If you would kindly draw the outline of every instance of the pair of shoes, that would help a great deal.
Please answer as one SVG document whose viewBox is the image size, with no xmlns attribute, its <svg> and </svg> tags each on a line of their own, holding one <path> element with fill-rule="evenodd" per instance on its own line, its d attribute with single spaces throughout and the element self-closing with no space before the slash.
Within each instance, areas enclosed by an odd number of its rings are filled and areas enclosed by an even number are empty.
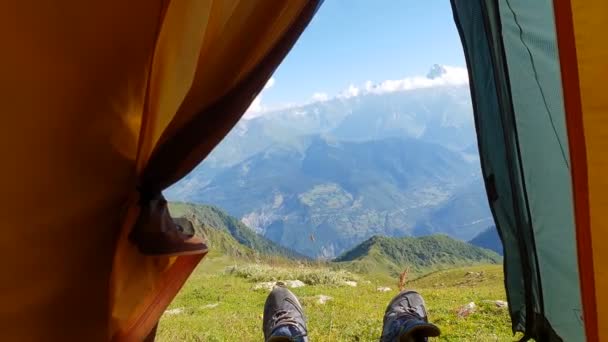
<svg viewBox="0 0 608 342">
<path fill-rule="evenodd" d="M 383 330 L 380 342 L 418 342 L 427 341 L 427 337 L 433 337 L 441 335 L 438 327 L 428 322 L 428 318 L 424 301 L 421 295 L 414 291 L 403 291 L 393 298 L 389 304 L 384 315 Z M 301 305 L 293 293 L 283 286 L 277 284 L 268 297 L 264 306 L 263 327 L 265 342 L 302 341 L 307 341 L 307 335 L 306 320 Z"/>
</svg>

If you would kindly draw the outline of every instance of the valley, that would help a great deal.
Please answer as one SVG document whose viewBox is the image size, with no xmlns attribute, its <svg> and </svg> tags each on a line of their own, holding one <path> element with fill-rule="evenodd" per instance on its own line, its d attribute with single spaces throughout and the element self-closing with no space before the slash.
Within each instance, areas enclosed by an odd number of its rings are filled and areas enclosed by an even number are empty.
<svg viewBox="0 0 608 342">
<path fill-rule="evenodd" d="M 274 111 L 251 119 L 241 120 L 219 146 L 188 177 L 164 192 L 169 200 L 213 205 L 223 209 L 262 236 L 281 246 L 311 258 L 332 259 L 374 235 L 397 237 L 444 234 L 466 242 L 493 224 L 480 171 L 468 87 L 464 85 L 447 85 L 427 88 L 385 93 L 370 93 L 348 98 L 340 97 Z M 427 77 L 435 77 L 446 71 L 437 65 Z"/>
</svg>

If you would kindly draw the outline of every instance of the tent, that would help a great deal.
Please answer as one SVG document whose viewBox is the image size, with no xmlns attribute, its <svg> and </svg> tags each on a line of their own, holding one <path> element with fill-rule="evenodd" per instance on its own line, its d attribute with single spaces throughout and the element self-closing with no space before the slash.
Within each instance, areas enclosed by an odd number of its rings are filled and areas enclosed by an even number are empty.
<svg viewBox="0 0 608 342">
<path fill-rule="evenodd" d="M 608 278 L 600 270 L 608 261 L 601 247 L 607 226 L 604 216 L 608 203 L 602 194 L 608 189 L 603 173 L 608 170 L 608 155 L 601 149 L 608 147 L 608 100 L 600 94 L 602 75 L 608 75 L 606 40 L 600 33 L 601 23 L 606 21 L 608 3 L 600 1 L 580 1 L 452 0 L 452 8 L 467 60 L 483 174 L 490 204 L 505 251 L 504 267 L 505 281 L 513 328 L 541 341 L 571 341 L 608 339 L 608 331 L 599 331 L 600 322 L 608 323 L 607 300 L 599 290 L 606 287 Z"/>
<path fill-rule="evenodd" d="M 5 161 L 0 173 L 4 194 L 0 251 L 4 263 L 0 294 L 1 341 L 50 340 L 141 340 L 151 335 L 160 316 L 206 251 L 202 249 L 168 255 L 142 253 L 130 237 L 137 229 L 178 228 L 170 221 L 161 193 L 200 162 L 239 119 L 313 17 L 321 2 L 317 0 L 132 0 L 76 1 L 6 0 L 0 13 L 2 121 L 1 150 Z M 608 10 L 608 3 L 600 0 L 451 0 L 451 4 L 467 60 L 481 160 L 488 197 L 505 250 L 505 280 L 513 329 L 538 340 L 608 340 L 608 332 L 599 328 L 608 321 L 608 297 L 599 290 L 608 287 L 608 276 L 600 270 L 608 261 L 601 245 L 608 234 L 604 213 L 608 211 L 608 182 L 604 176 L 608 171 L 608 98 L 601 90 L 608 67 L 607 39 L 602 29 Z"/>
</svg>

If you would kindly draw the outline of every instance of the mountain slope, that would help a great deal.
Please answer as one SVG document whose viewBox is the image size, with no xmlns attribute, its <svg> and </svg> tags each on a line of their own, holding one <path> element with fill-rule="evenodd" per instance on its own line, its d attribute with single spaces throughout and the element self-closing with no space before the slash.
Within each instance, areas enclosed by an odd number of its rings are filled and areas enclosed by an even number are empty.
<svg viewBox="0 0 608 342">
<path fill-rule="evenodd" d="M 475 163 L 467 162 L 461 154 L 438 145 L 417 140 L 391 138 L 362 142 L 347 142 L 318 137 L 310 137 L 310 146 L 303 152 L 284 147 L 269 149 L 217 174 L 209 184 L 192 193 L 186 200 L 199 203 L 212 203 L 226 210 L 272 241 L 309 256 L 331 258 L 373 235 L 403 236 L 412 234 L 418 222 L 429 221 L 428 215 L 448 200 L 454 191 L 467 184 L 469 178 L 479 171 Z M 478 206 L 471 206 L 470 214 L 466 218 L 472 220 L 487 216 L 486 212 L 478 212 Z"/>
<path fill-rule="evenodd" d="M 236 258 L 254 259 L 259 253 L 239 242 L 231 235 L 227 232 L 223 230 L 217 229 L 205 224 L 196 224 L 195 229 L 196 233 L 203 238 L 210 249 L 209 251 L 210 255 L 208 256 L 226 256 Z"/>
<path fill-rule="evenodd" d="M 469 243 L 474 245 L 480 247 L 492 250 L 501 255 L 503 255 L 503 246 L 495 226 L 491 226 L 486 229 L 469 241 Z"/>
<path fill-rule="evenodd" d="M 217 168 L 231 166 L 271 147 L 279 145 L 300 148 L 304 147 L 298 137 L 313 135 L 328 135 L 340 140 L 365 141 L 396 137 L 413 138 L 454 149 L 463 149 L 475 143 L 475 133 L 468 85 L 447 86 L 379 94 L 370 94 L 347 98 L 338 98 L 275 111 L 249 120 L 241 120 L 204 162 Z"/>
<path fill-rule="evenodd" d="M 213 206 L 184 203 L 177 203 L 173 202 L 168 204 L 172 217 L 187 217 L 193 220 L 195 228 L 199 234 L 216 241 L 217 246 L 229 254 L 233 252 L 237 254 L 249 255 L 255 252 L 264 255 L 271 256 L 275 255 L 295 259 L 304 259 L 305 257 L 286 248 L 282 247 L 271 241 L 257 234 L 248 227 L 235 218 L 230 216 L 218 208 Z M 246 248 L 234 245 L 235 241 L 236 242 Z M 235 240 L 228 239 L 227 236 Z"/>
<path fill-rule="evenodd" d="M 415 236 L 420 236 L 440 233 L 445 234 L 465 241 L 469 240 L 490 225 L 494 223 L 492 215 L 488 205 L 486 191 L 480 173 L 472 178 L 464 185 L 455 190 L 445 202 L 433 209 L 429 215 L 422 220 L 418 221 L 414 233 Z"/>
<path fill-rule="evenodd" d="M 399 236 L 414 236 L 443 233 L 462 240 L 469 240 L 492 223 L 486 196 L 481 179 L 469 90 L 467 86 L 454 84 L 389 92 L 376 92 L 372 86 L 360 95 L 351 97 L 341 96 L 332 99 L 265 113 L 252 119 L 241 120 L 228 135 L 197 168 L 164 194 L 169 200 L 212 204 L 222 208 L 261 235 L 279 244 L 311 257 L 332 258 L 374 235 Z M 430 81 L 446 69 L 438 66 L 426 77 Z"/>
<path fill-rule="evenodd" d="M 356 141 L 378 140 L 391 137 L 410 138 L 432 143 L 455 150 L 462 150 L 476 144 L 469 88 L 465 85 L 460 86 L 447 86 L 379 94 L 370 94 L 348 98 L 337 98 L 274 111 L 249 120 L 241 120 L 203 162 L 183 180 L 169 189 L 166 195 L 174 200 L 185 200 L 196 191 L 191 189 L 190 185 L 200 186 L 208 184 L 218 171 L 235 165 L 274 146 L 280 146 L 302 152 L 309 146 L 309 141 L 304 137 L 320 135 L 332 137 L 339 140 Z"/>
<path fill-rule="evenodd" d="M 482 263 L 497 263 L 501 260 L 500 256 L 493 252 L 461 241 L 456 240 L 444 235 L 433 235 L 416 238 L 409 237 L 399 238 L 394 238 L 375 236 L 358 245 L 335 259 L 336 262 L 350 262 L 349 267 L 359 272 L 368 272 L 378 273 L 385 271 L 396 274 L 408 268 L 413 271 L 425 270 L 442 267 Z"/>
</svg>

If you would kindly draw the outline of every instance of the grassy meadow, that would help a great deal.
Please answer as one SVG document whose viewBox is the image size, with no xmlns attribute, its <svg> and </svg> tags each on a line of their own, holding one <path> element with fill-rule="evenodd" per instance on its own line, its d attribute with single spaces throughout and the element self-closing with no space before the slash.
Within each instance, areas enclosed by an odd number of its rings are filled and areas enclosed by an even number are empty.
<svg viewBox="0 0 608 342">
<path fill-rule="evenodd" d="M 221 255 L 210 255 L 198 267 L 161 319 L 157 335 L 157 341 L 264 341 L 261 329 L 263 306 L 269 290 L 253 288 L 260 282 L 278 280 L 301 280 L 306 286 L 290 289 L 299 297 L 307 316 L 310 341 L 378 341 L 381 334 L 383 313 L 388 302 L 398 291 L 398 279 L 387 276 L 355 274 L 333 268 L 326 264 L 283 264 L 253 263 Z M 433 341 L 515 341 L 517 336 L 512 336 L 507 308 L 496 306 L 495 300 L 506 300 L 503 285 L 502 265 L 481 265 L 436 271 L 425 275 L 412 275 L 405 288 L 418 290 L 425 297 L 431 321 L 441 328 L 442 336 Z M 476 310 L 465 317 L 459 316 L 459 309 L 471 302 L 476 303 Z M 320 303 L 320 296 L 331 297 L 324 304 Z M 384 292 L 378 291 L 378 287 L 390 287 L 390 291 Z M 346 285 L 346 280 L 358 283 L 356 287 Z"/>
</svg>

